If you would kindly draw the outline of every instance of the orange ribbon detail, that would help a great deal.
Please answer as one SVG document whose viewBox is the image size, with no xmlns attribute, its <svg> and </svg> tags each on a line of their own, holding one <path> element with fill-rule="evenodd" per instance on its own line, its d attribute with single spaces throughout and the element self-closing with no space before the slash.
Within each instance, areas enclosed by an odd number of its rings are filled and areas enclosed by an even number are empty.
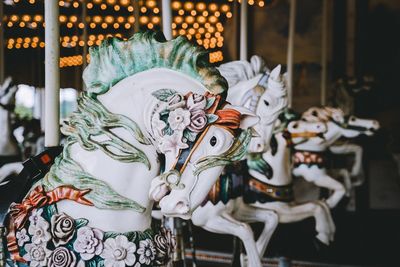
<svg viewBox="0 0 400 267">
<path fill-rule="evenodd" d="M 220 125 L 229 129 L 230 129 L 234 130 L 240 128 L 241 114 L 239 111 L 232 109 L 223 109 L 222 110 L 218 110 L 215 114 L 219 117 L 215 123 L 215 124 Z"/>
<path fill-rule="evenodd" d="M 92 190 L 91 189 L 81 190 L 75 188 L 71 186 L 62 186 L 58 187 L 51 191 L 45 193 L 43 186 L 37 186 L 20 204 L 14 202 L 10 207 L 10 214 L 14 220 L 17 229 L 20 229 L 25 223 L 31 211 L 35 208 L 40 208 L 57 202 L 64 199 L 72 200 L 81 204 L 93 206 L 93 203 L 85 198 L 83 197 Z"/>
<path fill-rule="evenodd" d="M 28 217 L 33 209 L 43 207 L 57 202 L 61 200 L 72 200 L 80 204 L 92 206 L 95 204 L 83 197 L 92 190 L 91 189 L 79 190 L 72 186 L 60 186 L 51 191 L 47 192 L 44 190 L 43 186 L 36 186 L 30 193 L 21 203 L 13 203 L 10 207 L 10 211 L 9 232 L 7 236 L 7 247 L 12 259 L 19 262 L 26 262 L 19 254 L 19 249 L 17 243 L 15 230 L 23 227 Z"/>
</svg>

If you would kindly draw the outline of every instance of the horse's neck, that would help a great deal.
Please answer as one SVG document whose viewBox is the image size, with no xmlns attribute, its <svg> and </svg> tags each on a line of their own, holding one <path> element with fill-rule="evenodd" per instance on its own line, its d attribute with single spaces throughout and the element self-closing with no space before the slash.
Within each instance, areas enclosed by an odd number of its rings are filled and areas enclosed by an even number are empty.
<svg viewBox="0 0 400 267">
<path fill-rule="evenodd" d="M 0 131 L 0 156 L 9 156 L 18 155 L 19 153 L 18 147 L 17 144 L 12 135 L 12 131 L 11 127 L 10 116 L 11 115 L 9 111 L 4 109 L 0 107 L 0 126 L 1 124 Z"/>
<path fill-rule="evenodd" d="M 267 179 L 267 177 L 255 171 L 251 170 L 249 171 L 252 176 L 257 179 L 265 183 L 278 186 L 291 184 L 292 180 L 290 165 L 290 149 L 288 148 L 286 139 L 283 137 L 282 133 L 278 133 L 274 135 L 276 139 L 277 143 L 277 149 L 275 154 L 273 154 L 271 149 L 262 155 L 263 157 L 268 164 L 272 167 L 273 171 L 273 175 L 271 179 Z"/>
<path fill-rule="evenodd" d="M 300 150 L 311 151 L 322 152 L 327 150 L 329 146 L 330 146 L 342 136 L 342 130 L 339 126 L 334 123 L 330 121 L 326 123 L 327 129 L 327 130 L 324 134 L 324 139 L 322 140 L 318 137 L 313 137 L 308 139 L 304 142 L 294 146 L 295 150 Z"/>
</svg>

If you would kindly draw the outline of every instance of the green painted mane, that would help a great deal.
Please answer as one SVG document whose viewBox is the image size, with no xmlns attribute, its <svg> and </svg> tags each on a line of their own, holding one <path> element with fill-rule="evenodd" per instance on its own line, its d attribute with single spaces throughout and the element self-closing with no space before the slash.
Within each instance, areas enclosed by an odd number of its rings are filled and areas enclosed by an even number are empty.
<svg viewBox="0 0 400 267">
<path fill-rule="evenodd" d="M 179 37 L 170 41 L 165 41 L 164 35 L 154 32 L 135 33 L 130 39 L 126 41 L 116 38 L 110 38 L 106 40 L 98 47 L 90 48 L 90 53 L 91 59 L 89 65 L 84 71 L 83 78 L 87 86 L 87 92 L 92 96 L 100 95 L 106 93 L 110 87 L 114 85 L 123 79 L 137 73 L 155 68 L 166 68 L 180 72 L 189 76 L 197 80 L 205 86 L 210 93 L 215 94 L 222 94 L 227 90 L 228 86 L 226 81 L 220 74 L 218 70 L 209 64 L 207 54 L 205 50 L 192 44 L 184 37 Z"/>
</svg>

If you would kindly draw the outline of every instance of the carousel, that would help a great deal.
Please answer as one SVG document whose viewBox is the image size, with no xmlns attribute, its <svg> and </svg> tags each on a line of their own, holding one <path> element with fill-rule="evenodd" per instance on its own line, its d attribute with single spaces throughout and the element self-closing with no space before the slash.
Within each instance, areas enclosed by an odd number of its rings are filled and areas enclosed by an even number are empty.
<svg viewBox="0 0 400 267">
<path fill-rule="evenodd" d="M 368 53 L 379 44 L 362 41 L 379 35 L 382 40 L 392 40 L 372 24 L 382 17 L 383 9 L 391 10 L 385 16 L 399 14 L 400 6 L 381 0 L 358 1 L 260 0 L 187 1 L 175 0 L 2 0 L 0 4 L 0 125 L 0 267 L 35 267 L 214 266 L 256 267 L 269 266 L 396 266 L 396 242 L 400 241 L 400 192 L 399 173 L 400 143 L 395 142 L 400 134 L 398 117 L 400 109 L 390 98 L 397 94 L 379 87 L 391 85 L 392 72 L 378 71 L 382 63 Z M 398 47 L 392 58 L 400 60 Z M 384 91 L 389 97 L 379 97 Z"/>
</svg>

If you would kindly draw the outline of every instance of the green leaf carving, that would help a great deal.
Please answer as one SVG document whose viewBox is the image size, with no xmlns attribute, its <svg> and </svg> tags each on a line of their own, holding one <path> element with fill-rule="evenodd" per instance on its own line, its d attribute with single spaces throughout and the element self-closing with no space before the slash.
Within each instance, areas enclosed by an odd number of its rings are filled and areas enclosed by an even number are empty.
<svg viewBox="0 0 400 267">
<path fill-rule="evenodd" d="M 207 98 L 206 106 L 205 108 L 206 110 L 210 108 L 214 103 L 216 99 L 215 97 L 209 97 L 211 98 Z"/>
<path fill-rule="evenodd" d="M 177 91 L 170 89 L 160 89 L 154 92 L 151 94 L 159 100 L 165 102 L 167 102 L 169 98 L 177 93 Z"/>
<path fill-rule="evenodd" d="M 183 135 L 188 141 L 193 142 L 195 141 L 197 134 L 192 132 L 188 130 L 185 130 L 183 134 Z"/>
<path fill-rule="evenodd" d="M 213 114 L 208 114 L 206 115 L 207 117 L 207 123 L 210 124 L 211 124 L 218 120 L 219 117 L 217 115 Z"/>
<path fill-rule="evenodd" d="M 75 220 L 76 228 L 79 228 L 87 225 L 89 222 L 87 219 L 83 218 L 80 218 Z"/>
</svg>

